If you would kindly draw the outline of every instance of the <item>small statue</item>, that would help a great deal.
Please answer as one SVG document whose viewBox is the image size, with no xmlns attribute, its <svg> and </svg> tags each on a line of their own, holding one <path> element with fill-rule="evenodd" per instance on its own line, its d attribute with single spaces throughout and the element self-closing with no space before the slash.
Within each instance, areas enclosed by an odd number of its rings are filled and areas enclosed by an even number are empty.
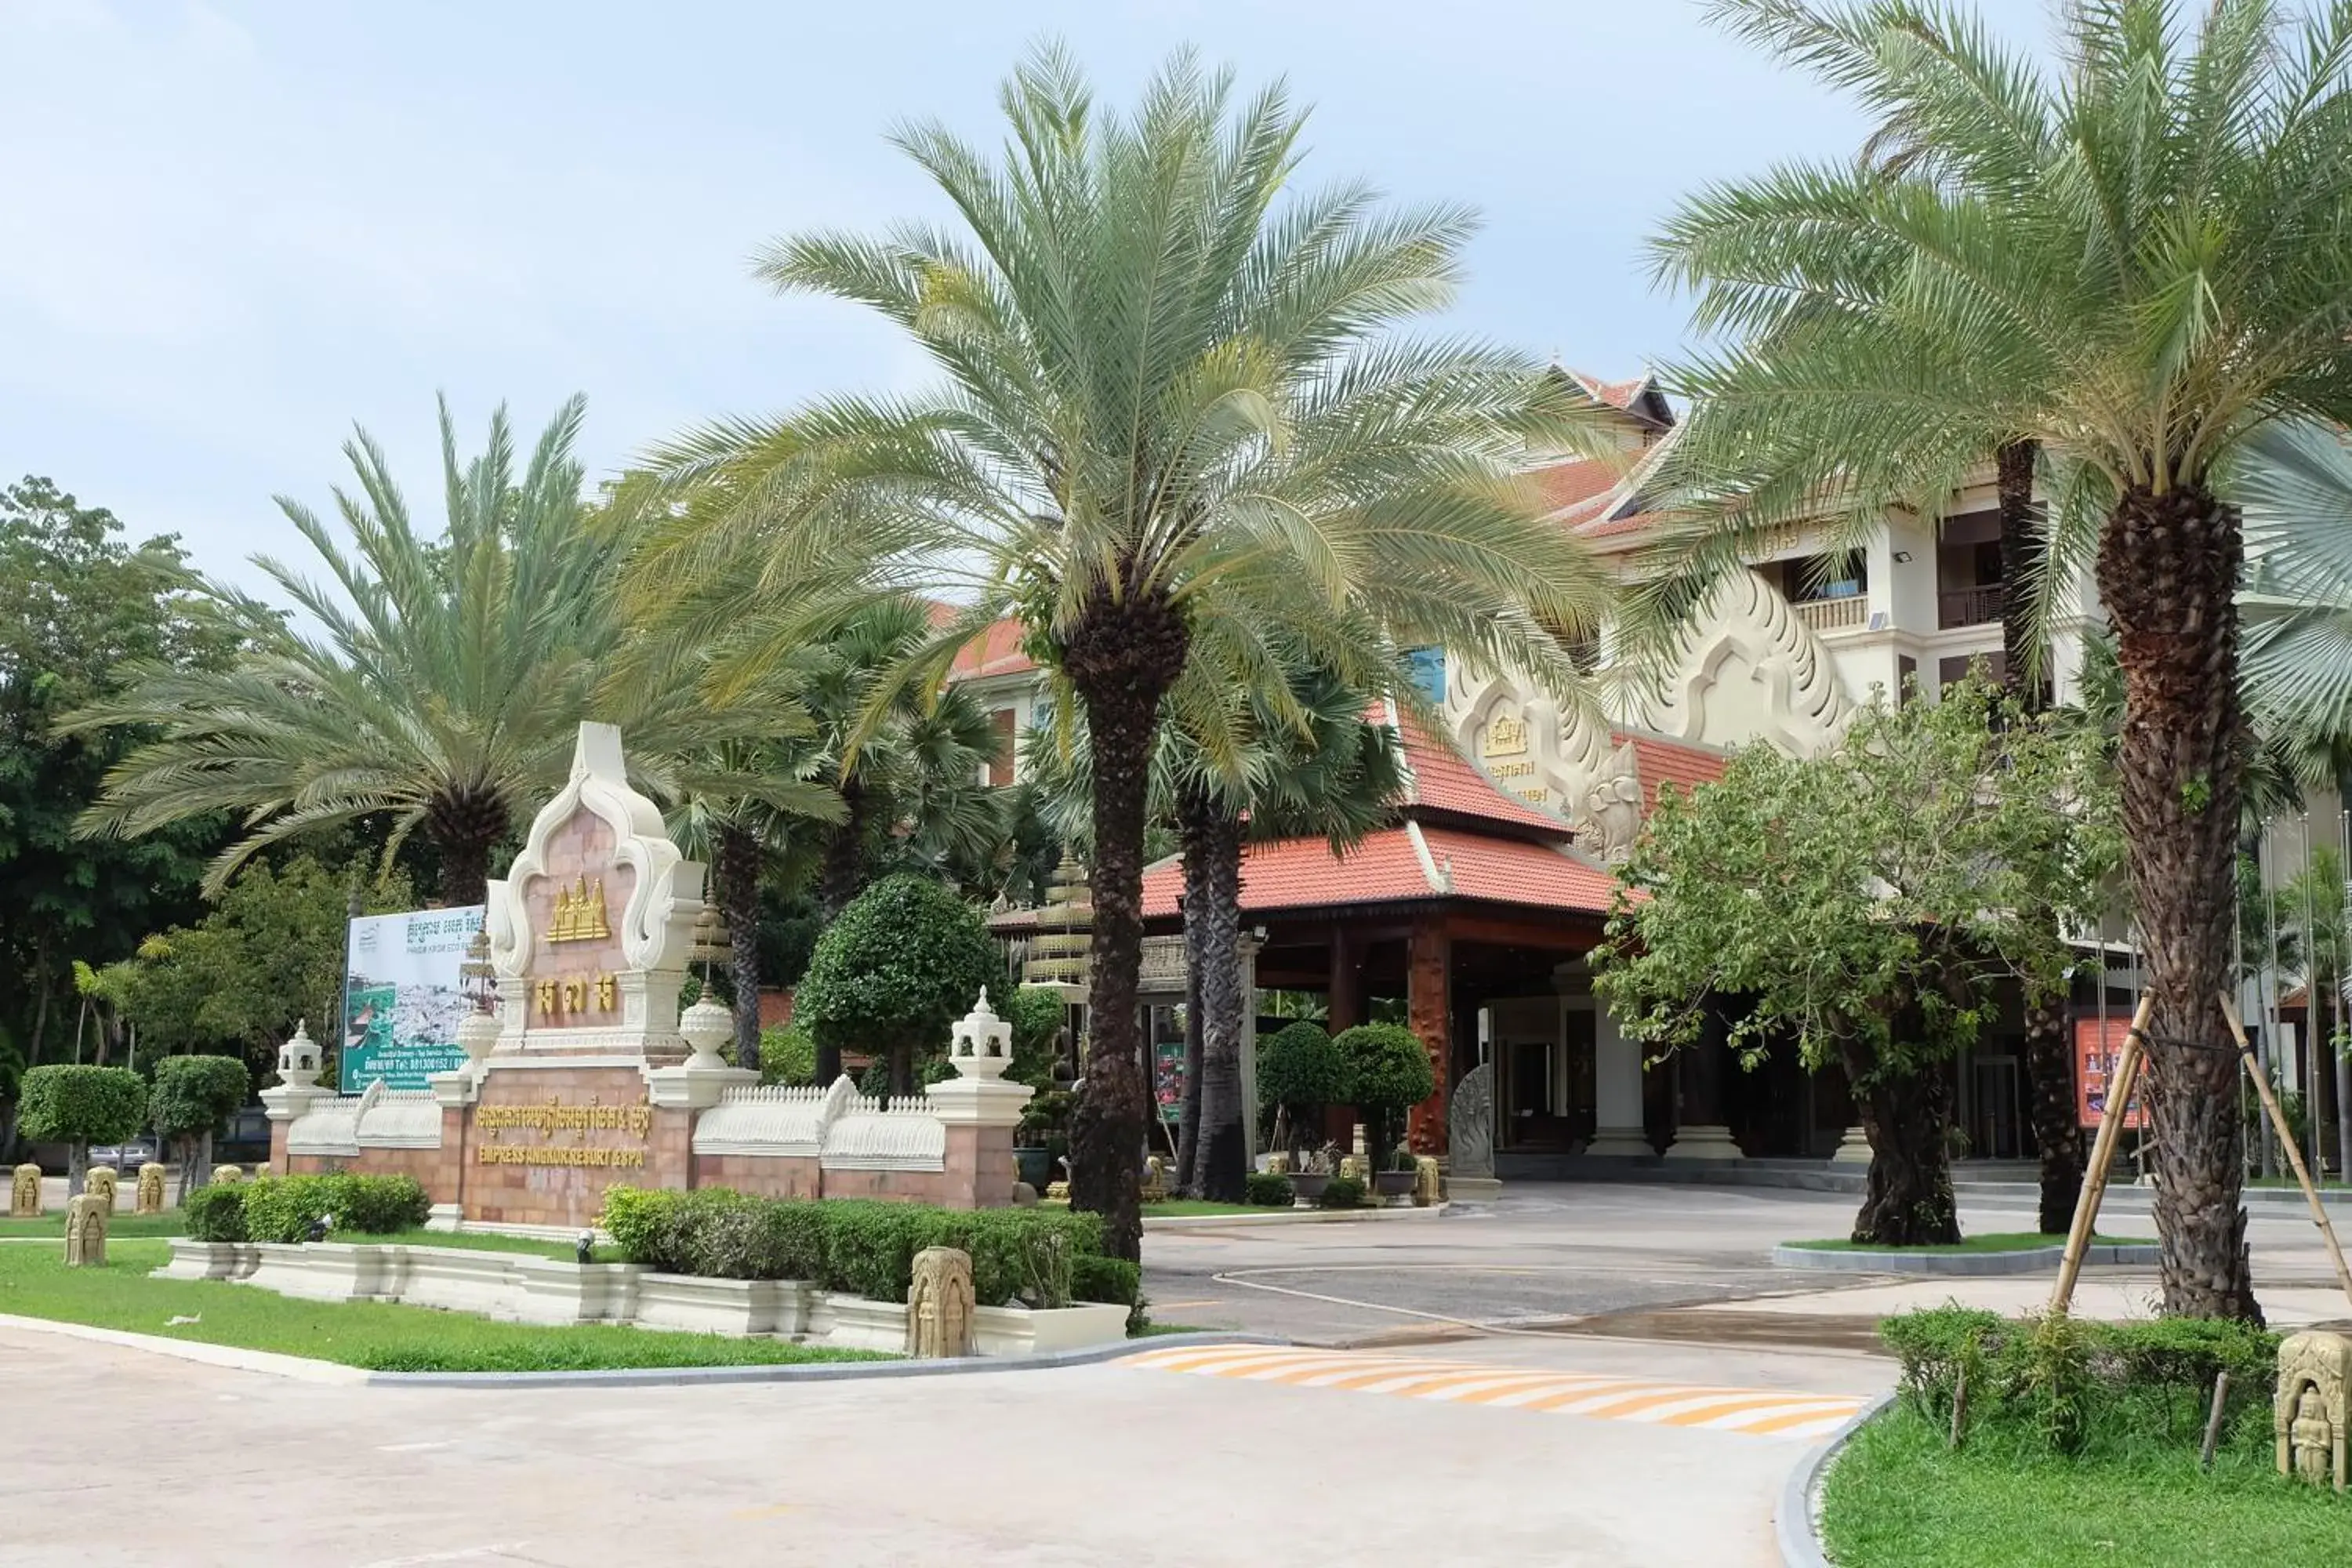
<svg viewBox="0 0 2352 1568">
<path fill-rule="evenodd" d="M 1147 1157 L 1140 1197 L 1140 1202 L 1150 1203 L 1165 1201 L 1169 1195 L 1165 1163 L 1160 1155 Z"/>
<path fill-rule="evenodd" d="M 114 1167 L 102 1165 L 89 1168 L 84 1176 L 84 1194 L 101 1196 L 110 1213 L 116 1203 L 119 1176 Z"/>
<path fill-rule="evenodd" d="M 139 1170 L 135 1192 L 135 1212 L 141 1215 L 158 1215 L 163 1211 L 165 1167 L 160 1163 L 150 1162 L 142 1164 Z"/>
<path fill-rule="evenodd" d="M 65 1262 L 68 1268 L 103 1268 L 106 1264 L 108 1229 L 112 1209 L 111 1194 L 101 1199 L 87 1192 L 68 1201 L 67 1218 Z"/>
<path fill-rule="evenodd" d="M 907 1311 L 907 1353 L 919 1358 L 965 1357 L 972 1353 L 975 1299 L 970 1255 L 957 1248 L 927 1247 L 915 1254 Z"/>
<path fill-rule="evenodd" d="M 1433 1157 L 1424 1155 L 1414 1158 L 1414 1168 L 1416 1178 L 1412 1197 L 1416 1206 L 1434 1206 L 1442 1201 L 1442 1180 L 1438 1160 Z"/>
<path fill-rule="evenodd" d="M 2278 1472 L 2344 1492 L 2347 1489 L 2347 1393 L 2352 1390 L 2352 1336 L 2314 1330 L 2288 1336 L 2280 1345 L 2278 1382 L 2273 1407 Z"/>
<path fill-rule="evenodd" d="M 10 1215 L 11 1218 L 38 1218 L 42 1213 L 41 1171 L 36 1163 L 26 1163 L 14 1167 Z"/>
<path fill-rule="evenodd" d="M 214 1167 L 211 1177 L 211 1184 L 223 1185 L 237 1184 L 245 1179 L 245 1173 L 240 1166 L 234 1164 L 225 1164 Z"/>
</svg>

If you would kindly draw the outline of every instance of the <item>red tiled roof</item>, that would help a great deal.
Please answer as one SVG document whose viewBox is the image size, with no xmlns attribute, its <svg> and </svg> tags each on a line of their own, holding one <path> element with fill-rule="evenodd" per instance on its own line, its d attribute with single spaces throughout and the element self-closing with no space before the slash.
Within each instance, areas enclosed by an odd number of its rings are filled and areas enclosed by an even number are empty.
<svg viewBox="0 0 2352 1568">
<path fill-rule="evenodd" d="M 1466 761 L 1400 715 L 1396 721 L 1411 782 L 1399 804 L 1403 806 L 1544 830 L 1549 835 L 1565 837 L 1569 829 L 1555 817 L 1506 794 Z"/>
<path fill-rule="evenodd" d="M 1555 463 L 1532 470 L 1529 475 L 1538 488 L 1550 512 L 1586 507 L 1611 493 L 1624 475 L 1620 466 L 1597 458 L 1581 458 Z"/>
<path fill-rule="evenodd" d="M 1607 538 L 1641 531 L 1652 526 L 1655 520 L 1652 514 L 1636 512 L 1628 515 L 1591 517 L 1583 520 L 1569 519 L 1577 534 L 1587 539 Z"/>
<path fill-rule="evenodd" d="M 1660 784 L 1672 784 L 1685 795 L 1696 784 L 1720 781 L 1729 759 L 1721 752 L 1648 734 L 1618 732 L 1612 737 L 1620 743 L 1629 742 L 1634 746 L 1643 794 L 1645 812 L 1655 809 Z"/>
<path fill-rule="evenodd" d="M 1439 879 L 1433 883 L 1412 841 L 1412 828 L 1401 826 L 1376 831 L 1343 855 L 1335 855 L 1323 839 L 1286 839 L 1246 847 L 1242 870 L 1242 910 L 1247 913 L 1368 903 L 1412 901 L 1454 897 L 1592 913 L 1606 912 L 1616 888 L 1612 878 L 1550 845 L 1486 837 L 1455 828 L 1420 827 Z M 1143 913 L 1146 919 L 1174 917 L 1184 880 L 1181 860 L 1170 859 L 1147 869 L 1143 880 Z"/>
<path fill-rule="evenodd" d="M 1021 673 L 1038 668 L 1023 647 L 1026 629 L 1016 620 L 1005 619 L 992 624 L 958 652 L 950 671 L 950 680 L 966 679 Z"/>
<path fill-rule="evenodd" d="M 1614 383 L 1604 383 L 1581 372 L 1569 371 L 1570 374 L 1588 392 L 1599 401 L 1622 410 L 1630 410 L 1635 399 L 1648 384 L 1647 376 Z"/>
</svg>

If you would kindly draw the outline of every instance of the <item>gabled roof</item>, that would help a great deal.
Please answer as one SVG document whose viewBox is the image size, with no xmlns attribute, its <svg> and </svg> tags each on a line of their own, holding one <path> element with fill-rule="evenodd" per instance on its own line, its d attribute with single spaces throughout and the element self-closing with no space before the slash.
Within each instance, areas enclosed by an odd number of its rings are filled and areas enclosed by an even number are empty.
<svg viewBox="0 0 2352 1568">
<path fill-rule="evenodd" d="M 1321 908 L 1457 898 L 1596 915 L 1608 911 L 1616 889 L 1615 879 L 1558 845 L 1488 837 L 1475 832 L 1409 822 L 1374 833 L 1339 856 L 1320 839 L 1287 839 L 1246 847 L 1242 868 L 1241 906 L 1244 915 Z M 1146 868 L 1141 910 L 1147 919 L 1174 917 L 1183 885 L 1181 858 L 1172 858 Z"/>
<path fill-rule="evenodd" d="M 1005 619 L 992 623 L 959 651 L 951 666 L 948 679 L 954 681 L 1027 673 L 1039 668 L 1023 648 L 1027 630 L 1018 620 Z"/>
<path fill-rule="evenodd" d="M 1463 820 L 1516 830 L 1514 837 L 1531 834 L 1565 840 L 1570 830 L 1558 819 L 1504 792 L 1479 770 L 1397 711 L 1392 702 L 1382 702 L 1370 716 L 1397 729 L 1405 764 L 1406 785 L 1396 805 L 1406 816 L 1436 820 Z"/>
<path fill-rule="evenodd" d="M 1654 376 L 1646 372 L 1639 377 L 1625 381 L 1605 382 L 1580 371 L 1559 367 L 1596 401 L 1627 414 L 1642 425 L 1656 429 L 1664 429 L 1675 423 L 1672 408 L 1656 384 Z"/>
</svg>

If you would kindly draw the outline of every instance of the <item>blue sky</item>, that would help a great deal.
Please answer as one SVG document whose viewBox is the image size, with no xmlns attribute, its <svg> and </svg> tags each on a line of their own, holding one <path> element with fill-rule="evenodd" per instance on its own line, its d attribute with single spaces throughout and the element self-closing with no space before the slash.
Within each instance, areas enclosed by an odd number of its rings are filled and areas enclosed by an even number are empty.
<svg viewBox="0 0 2352 1568">
<path fill-rule="evenodd" d="M 1061 37 L 1119 101 L 1171 48 L 1191 42 L 1253 83 L 1280 74 L 1314 110 L 1303 182 L 1363 174 L 1400 197 L 1468 200 L 1486 219 L 1454 324 L 1614 378 L 1675 352 L 1685 306 L 1646 282 L 1641 244 L 1685 190 L 1785 158 L 1842 154 L 1858 141 L 1853 111 L 1708 30 L 1695 0 L 1291 0 L 1286 4 L 935 4 L 383 0 L 5 0 L 0 17 L 12 101 L 0 124 L 0 177 L 18 220 L 0 251 L 0 476 L 36 472 L 121 514 L 134 532 L 180 531 L 202 566 L 251 583 L 246 555 L 301 549 L 269 499 L 281 491 L 324 509 L 354 421 L 389 446 L 420 513 L 438 500 L 432 397 L 445 390 L 469 437 L 501 399 L 532 429 L 572 391 L 590 398 L 585 458 L 600 472 L 663 434 L 719 414 L 776 408 L 824 391 L 908 384 L 923 373 L 911 353 L 851 308 L 772 295 L 748 277 L 747 256 L 774 234 L 930 214 L 932 200 L 882 133 L 895 119 L 933 115 L 992 143 L 994 88 L 1031 39 Z M 2042 0 L 1986 0 L 1982 9 L 2018 39 L 2043 37 Z"/>
</svg>

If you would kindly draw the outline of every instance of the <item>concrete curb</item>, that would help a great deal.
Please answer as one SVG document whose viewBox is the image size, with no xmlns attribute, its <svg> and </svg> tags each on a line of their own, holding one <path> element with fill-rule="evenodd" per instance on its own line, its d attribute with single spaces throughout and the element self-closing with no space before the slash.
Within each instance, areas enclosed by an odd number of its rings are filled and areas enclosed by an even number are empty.
<svg viewBox="0 0 2352 1568">
<path fill-rule="evenodd" d="M 349 1385 L 367 1383 L 372 1375 L 364 1370 L 313 1359 L 189 1340 L 110 1330 L 56 1320 L 0 1314 L 0 1328 L 60 1335 L 196 1363 L 309 1382 Z"/>
<path fill-rule="evenodd" d="M 1888 1407 L 1897 1395 L 1893 1391 L 1878 1398 L 1808 1454 L 1785 1484 L 1775 1515 L 1775 1537 L 1783 1568 L 1834 1568 L 1822 1549 L 1817 1525 L 1818 1490 L 1832 1460 L 1861 1426 Z"/>
<path fill-rule="evenodd" d="M 2033 1273 L 2058 1268 L 2065 1251 L 2062 1244 L 1998 1252 L 1962 1253 L 1887 1250 L 1846 1250 L 1800 1247 L 1783 1243 L 1773 1247 L 1770 1260 L 1776 1267 L 1800 1271 L 1864 1275 L 1897 1273 L 1937 1276 L 1979 1277 Z M 2153 1266 L 2160 1262 L 2160 1247 L 2156 1242 L 2123 1244 L 2095 1244 L 2085 1249 L 2085 1265 Z"/>
<path fill-rule="evenodd" d="M 1208 1228 L 1239 1226 L 1294 1225 L 1377 1220 L 1393 1221 L 1412 1218 L 1433 1218 L 1444 1214 L 1452 1205 L 1441 1203 L 1433 1205 L 1393 1208 L 1377 1207 L 1336 1210 L 1307 1209 L 1271 1209 L 1254 1214 L 1145 1216 L 1141 1223 L 1145 1230 Z"/>
<path fill-rule="evenodd" d="M 1156 1336 L 1037 1356 L 676 1368 L 641 1368 L 535 1373 L 366 1373 L 362 1379 L 370 1386 L 421 1386 L 498 1388 L 690 1386 L 764 1383 L 822 1382 L 1047 1370 L 1114 1361 L 1149 1350 L 1227 1344 L 1286 1346 L 1292 1342 L 1276 1337 L 1238 1333 L 1205 1332 Z"/>
</svg>

